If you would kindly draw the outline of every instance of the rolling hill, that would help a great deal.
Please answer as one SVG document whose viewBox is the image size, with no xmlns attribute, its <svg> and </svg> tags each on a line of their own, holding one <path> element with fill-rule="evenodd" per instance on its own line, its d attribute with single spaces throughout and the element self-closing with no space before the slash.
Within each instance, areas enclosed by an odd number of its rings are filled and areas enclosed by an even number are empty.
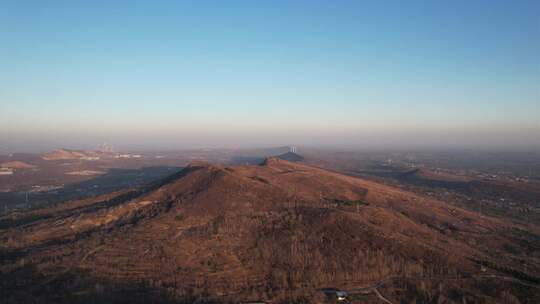
<svg viewBox="0 0 540 304">
<path fill-rule="evenodd" d="M 58 149 L 48 153 L 42 155 L 42 159 L 47 160 L 64 160 L 77 159 L 81 159 L 87 156 L 87 155 L 84 151 L 80 151 L 65 149 Z"/>
<path fill-rule="evenodd" d="M 34 168 L 37 166 L 21 161 L 7 161 L 9 162 L 4 162 L 0 164 L 0 167 L 3 168 L 22 169 L 27 169 Z"/>
<path fill-rule="evenodd" d="M 304 157 L 296 153 L 292 152 L 287 152 L 283 154 L 277 156 L 277 158 L 288 161 L 293 162 L 300 162 L 304 160 Z"/>
<path fill-rule="evenodd" d="M 336 288 L 350 291 L 352 303 L 381 303 L 381 297 L 393 303 L 500 303 L 501 299 L 509 303 L 534 303 L 539 300 L 540 266 L 540 230 L 535 226 L 527 226 L 484 216 L 393 187 L 277 158 L 269 158 L 262 165 L 240 166 L 222 166 L 198 162 L 163 180 L 140 188 L 128 189 L 102 196 L 61 204 L 50 208 L 4 215 L 0 220 L 2 298 L 8 302 L 73 303 L 111 302 L 124 303 L 168 302 L 181 303 L 233 303 L 259 301 L 271 303 L 325 303 L 329 301 L 320 290 L 326 288 Z"/>
</svg>

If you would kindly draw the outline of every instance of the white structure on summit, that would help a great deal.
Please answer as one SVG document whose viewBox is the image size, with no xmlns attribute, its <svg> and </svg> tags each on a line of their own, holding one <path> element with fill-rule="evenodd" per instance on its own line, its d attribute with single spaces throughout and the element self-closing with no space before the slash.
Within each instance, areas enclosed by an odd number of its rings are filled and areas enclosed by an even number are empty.
<svg viewBox="0 0 540 304">
<path fill-rule="evenodd" d="M 297 153 L 297 147 L 294 146 L 290 146 L 289 148 L 289 152 L 296 153 Z"/>
</svg>

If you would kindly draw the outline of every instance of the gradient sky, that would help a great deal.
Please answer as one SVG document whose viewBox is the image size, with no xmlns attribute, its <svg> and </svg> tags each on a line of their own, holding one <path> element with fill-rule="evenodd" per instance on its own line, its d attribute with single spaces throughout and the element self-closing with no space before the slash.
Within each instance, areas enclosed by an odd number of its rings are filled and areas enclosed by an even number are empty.
<svg viewBox="0 0 540 304">
<path fill-rule="evenodd" d="M 122 149 L 168 149 L 202 147 L 272 146 L 285 144 L 359 147 L 376 146 L 529 146 L 540 144 L 540 1 L 261 1 L 47 1 L 1 0 L 0 5 L 0 152 L 44 150 L 58 147 L 87 148 L 106 141 Z"/>
</svg>

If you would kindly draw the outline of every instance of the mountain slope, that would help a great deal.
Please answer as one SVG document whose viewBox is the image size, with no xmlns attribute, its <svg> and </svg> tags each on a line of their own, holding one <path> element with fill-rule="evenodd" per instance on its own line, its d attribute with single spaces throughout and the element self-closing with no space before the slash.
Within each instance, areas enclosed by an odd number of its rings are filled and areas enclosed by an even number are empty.
<svg viewBox="0 0 540 304">
<path fill-rule="evenodd" d="M 3 263 L 1 267 L 5 298 L 17 301 L 38 299 L 42 302 L 87 302 L 98 301 L 131 302 L 167 301 L 192 303 L 194 299 L 233 303 L 258 300 L 278 302 L 304 301 L 313 303 L 326 301 L 318 290 L 324 287 L 365 290 L 364 301 L 378 303 L 379 299 L 369 286 L 375 286 L 389 299 L 396 302 L 405 301 L 461 303 L 467 301 L 494 303 L 502 297 L 526 301 L 534 298 L 540 272 L 538 251 L 539 239 L 538 227 L 523 227 L 486 217 L 391 187 L 271 157 L 263 165 L 227 167 L 195 163 L 158 184 L 27 213 L 6 215 L 0 218 Z"/>
</svg>

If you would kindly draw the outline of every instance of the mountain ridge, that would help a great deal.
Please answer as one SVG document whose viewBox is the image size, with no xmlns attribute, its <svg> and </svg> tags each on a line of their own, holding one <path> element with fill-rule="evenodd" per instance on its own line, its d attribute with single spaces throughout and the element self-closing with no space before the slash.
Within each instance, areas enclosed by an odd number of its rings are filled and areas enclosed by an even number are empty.
<svg viewBox="0 0 540 304">
<path fill-rule="evenodd" d="M 509 233 L 520 226 L 486 217 L 393 187 L 272 157 L 259 166 L 231 166 L 194 162 L 175 175 L 142 189 L 136 189 L 79 203 L 79 209 L 67 209 L 70 203 L 52 210 L 32 211 L 19 216 L 30 218 L 24 224 L 0 231 L 0 239 L 7 244 L 4 255 L 15 256 L 10 263 L 1 265 L 0 270 L 8 273 L 22 271 L 33 265 L 40 270 L 28 280 L 47 280 L 61 269 L 86 273 L 83 279 L 73 289 L 99 297 L 92 289 L 95 284 L 102 284 L 105 276 L 116 284 L 138 285 L 142 282 L 169 299 L 184 300 L 202 296 L 220 302 L 252 301 L 256 299 L 268 301 L 289 301 L 302 299 L 312 302 L 320 302 L 318 289 L 325 286 L 352 288 L 376 283 L 395 277 L 398 281 L 381 290 L 389 298 L 395 301 L 416 297 L 424 300 L 449 299 L 455 290 L 464 289 L 453 301 L 458 304 L 466 295 L 471 300 L 494 299 L 500 295 L 478 290 L 485 280 L 471 275 L 480 271 L 479 261 L 500 265 L 487 271 L 491 274 L 500 274 L 501 267 L 517 270 L 510 260 L 491 256 L 490 250 L 504 250 L 501 244 L 512 244 L 516 250 L 526 251 L 521 239 Z M 422 287 L 435 290 L 438 282 L 434 277 L 454 278 L 443 281 L 447 288 L 434 294 L 422 291 Z M 516 294 L 514 283 L 498 282 L 495 286 Z M 402 294 L 395 285 L 408 284 L 412 294 Z M 470 281 L 466 288 L 454 281 L 460 275 Z M 121 287 L 122 298 L 136 300 L 131 296 Z M 15 257 L 23 252 L 28 265 Z M 426 277 L 422 284 L 407 278 Z M 61 280 L 54 283 L 63 286 L 69 282 Z M 538 265 L 531 265 L 533 278 Z M 11 215 L 0 217 L 0 222 L 8 220 Z M 83 296 L 77 299 L 84 301 L 89 300 Z"/>
</svg>

